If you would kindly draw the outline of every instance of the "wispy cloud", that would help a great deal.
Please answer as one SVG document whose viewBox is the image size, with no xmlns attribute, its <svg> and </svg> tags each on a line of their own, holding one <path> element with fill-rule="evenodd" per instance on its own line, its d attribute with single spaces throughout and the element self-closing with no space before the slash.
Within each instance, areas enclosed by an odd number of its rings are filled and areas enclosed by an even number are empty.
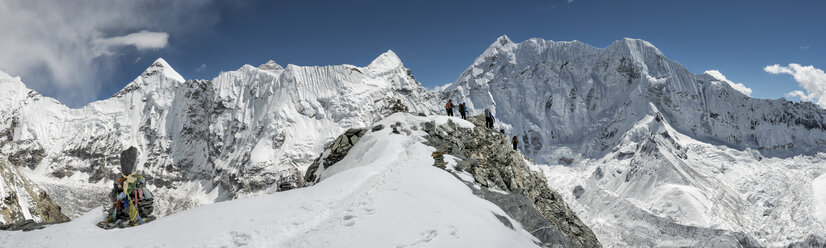
<svg viewBox="0 0 826 248">
<path fill-rule="evenodd" d="M 822 70 L 809 65 L 810 66 L 803 66 L 793 63 L 786 66 L 782 66 L 777 64 L 764 67 L 764 71 L 774 74 L 790 74 L 806 92 L 800 91 L 795 91 L 787 93 L 786 96 L 799 97 L 803 101 L 812 101 L 824 108 L 826 108 L 826 73 Z"/>
<path fill-rule="evenodd" d="M 2 33 L 0 40 L 0 69 L 10 74 L 21 76 L 28 86 L 46 95 L 54 96 L 68 105 L 76 107 L 96 99 L 102 87 L 101 81 L 113 72 L 115 54 L 121 54 L 118 50 L 133 46 L 140 52 L 149 49 L 160 49 L 169 46 L 169 36 L 190 34 L 213 26 L 220 18 L 221 8 L 216 5 L 224 0 L 189 0 L 169 1 L 147 0 L 118 1 L 104 0 L 79 0 L 73 1 L 51 0 L 36 1 L 24 0 L 1 0 L 0 5 L 0 29 Z"/>
<path fill-rule="evenodd" d="M 748 96 L 751 96 L 752 90 L 752 89 L 745 86 L 744 84 L 740 83 L 735 83 L 727 79 L 722 73 L 717 70 L 708 70 L 704 73 L 710 75 L 718 80 L 726 83 L 734 89 Z"/>
<path fill-rule="evenodd" d="M 207 69 L 207 65 L 206 64 L 202 64 L 194 71 L 199 72 L 203 72 Z"/>
<path fill-rule="evenodd" d="M 800 49 L 803 50 L 808 49 L 811 47 L 807 45 L 803 45 L 805 46 L 801 46 Z"/>
<path fill-rule="evenodd" d="M 112 49 L 116 49 L 125 46 L 133 46 L 139 50 L 157 49 L 164 48 L 168 45 L 169 34 L 165 32 L 152 32 L 144 30 L 139 32 L 129 34 L 122 36 L 95 39 L 93 43 L 95 46 L 95 51 L 96 56 L 112 54 Z"/>
</svg>

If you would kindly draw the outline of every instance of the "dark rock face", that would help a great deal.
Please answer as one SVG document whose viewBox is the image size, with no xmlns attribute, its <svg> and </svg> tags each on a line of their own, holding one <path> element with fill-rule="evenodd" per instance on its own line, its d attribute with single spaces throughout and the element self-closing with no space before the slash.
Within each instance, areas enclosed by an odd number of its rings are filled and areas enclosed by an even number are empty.
<svg viewBox="0 0 826 248">
<path fill-rule="evenodd" d="M 481 115 L 467 118 L 478 127 L 474 129 L 460 128 L 450 121 L 445 125 L 437 126 L 433 123 L 422 123 L 422 130 L 428 133 L 428 144 L 447 154 L 463 159 L 456 167 L 473 175 L 475 182 L 486 188 L 509 192 L 508 196 L 489 192 L 480 194 L 480 196 L 496 204 L 521 223 L 529 231 L 542 240 L 544 246 L 559 246 L 602 247 L 595 235 L 576 215 L 567 205 L 558 193 L 549 188 L 545 178 L 541 174 L 530 169 L 521 153 L 512 150 L 508 137 L 491 129 L 483 128 L 484 120 Z"/>
<path fill-rule="evenodd" d="M 574 247 L 572 240 L 568 237 L 555 226 L 534 207 L 532 200 L 521 194 L 503 194 L 489 191 L 484 188 L 480 190 L 475 189 L 472 185 L 467 185 L 473 190 L 474 194 L 478 195 L 502 208 L 509 216 L 520 222 L 525 229 L 540 240 L 541 240 L 544 247 L 556 247 L 560 246 L 569 247 Z M 504 223 L 508 220 L 505 217 L 503 224 L 513 229 L 512 223 Z"/>
<path fill-rule="evenodd" d="M 129 175 L 135 170 L 138 153 L 137 148 L 131 146 L 130 148 L 122 152 L 120 158 L 120 162 L 121 172 L 125 175 Z"/>
<path fill-rule="evenodd" d="M 573 192 L 572 192 L 575 197 L 575 198 L 579 199 L 585 191 L 583 187 L 580 185 L 578 185 L 574 187 Z"/>
<path fill-rule="evenodd" d="M 317 173 L 319 169 L 319 166 L 323 166 L 324 169 L 328 168 L 332 165 L 342 160 L 346 156 L 349 151 L 367 131 L 366 129 L 348 129 L 345 133 L 341 135 L 330 144 L 325 147 L 324 153 L 311 164 L 304 176 L 304 185 L 309 186 L 317 183 L 319 179 Z M 384 127 L 380 125 L 376 127 Z"/>
<path fill-rule="evenodd" d="M 0 179 L 5 187 L 0 199 L 0 224 L 13 224 L 17 226 L 15 230 L 24 230 L 28 225 L 23 222 L 27 220 L 26 211 L 33 220 L 28 218 L 28 221 L 44 223 L 64 222 L 70 219 L 62 213 L 60 207 L 54 203 L 48 194 L 30 180 L 14 166 L 9 163 L 5 158 L 0 157 Z"/>
<path fill-rule="evenodd" d="M 6 225 L 0 225 L 0 230 L 9 231 L 30 231 L 45 228 L 47 225 L 61 223 L 66 221 L 50 223 L 39 223 L 30 219 L 26 219 L 28 220 L 23 220 L 13 223 Z"/>
</svg>

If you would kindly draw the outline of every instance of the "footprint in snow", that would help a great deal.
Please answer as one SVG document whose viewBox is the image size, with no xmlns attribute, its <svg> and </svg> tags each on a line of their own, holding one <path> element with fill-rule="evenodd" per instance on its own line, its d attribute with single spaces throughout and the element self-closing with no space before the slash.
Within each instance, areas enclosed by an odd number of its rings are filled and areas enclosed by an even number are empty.
<svg viewBox="0 0 826 248">
<path fill-rule="evenodd" d="M 342 218 L 342 224 L 345 226 L 351 226 L 355 225 L 355 216 L 351 215 L 347 215 Z"/>
</svg>

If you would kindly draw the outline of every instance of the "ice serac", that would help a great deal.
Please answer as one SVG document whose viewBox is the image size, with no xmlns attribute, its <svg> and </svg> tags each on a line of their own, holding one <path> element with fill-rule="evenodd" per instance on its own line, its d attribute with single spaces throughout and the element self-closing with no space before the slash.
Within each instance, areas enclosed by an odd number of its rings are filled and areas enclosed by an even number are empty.
<svg viewBox="0 0 826 248">
<path fill-rule="evenodd" d="M 0 139 L 0 146 L 13 165 L 30 168 L 39 176 L 33 179 L 48 192 L 70 217 L 77 217 L 82 213 L 107 202 L 105 198 L 114 178 L 119 177 L 118 156 L 122 150 L 133 145 L 140 150 L 138 171 L 148 179 L 151 191 L 156 195 L 156 212 L 161 216 L 208 203 L 294 188 L 302 184 L 301 175 L 323 146 L 344 130 L 355 127 L 366 127 L 392 113 L 411 111 L 428 113 L 436 109 L 437 94 L 422 87 L 391 50 L 366 67 L 347 65 L 323 66 L 303 66 L 289 65 L 284 68 L 272 61 L 257 67 L 245 65 L 235 71 L 224 72 L 212 80 L 185 80 L 163 59 L 156 60 L 139 76 L 111 98 L 91 103 L 81 109 L 70 109 L 56 101 L 25 88 L 18 78 L 0 77 L 4 104 L 11 107 L 0 110 L 0 132 L 14 134 L 13 138 Z"/>
<path fill-rule="evenodd" d="M 822 162 L 826 148 L 826 111 L 813 104 L 751 98 L 709 74 L 693 74 L 646 41 L 635 39 L 618 40 L 606 48 L 596 48 L 577 41 L 558 42 L 535 39 L 513 44 L 500 37 L 453 83 L 443 89 L 443 101 L 448 97 L 465 101 L 474 115 L 489 108 L 497 118 L 497 127 L 519 137 L 521 150 L 542 164 L 559 165 L 548 167 L 551 187 L 571 194 L 563 194 L 573 207 L 603 242 L 610 244 L 643 245 L 672 244 L 676 246 L 730 245 L 742 242 L 771 246 L 784 245 L 804 240 L 811 236 L 826 236 L 822 222 L 812 214 L 815 202 L 811 188 L 812 180 L 826 171 Z M 647 230 L 658 235 L 633 235 L 640 230 Z M 606 205 L 604 199 L 613 199 L 614 204 Z M 623 209 L 624 215 L 615 214 L 616 209 Z"/>
</svg>

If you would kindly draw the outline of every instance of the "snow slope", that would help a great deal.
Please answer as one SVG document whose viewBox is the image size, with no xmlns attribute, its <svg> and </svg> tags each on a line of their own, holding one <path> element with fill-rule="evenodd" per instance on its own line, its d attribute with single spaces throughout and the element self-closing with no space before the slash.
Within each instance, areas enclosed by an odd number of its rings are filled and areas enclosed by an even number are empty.
<svg viewBox="0 0 826 248">
<path fill-rule="evenodd" d="M 314 186 L 243 199 L 217 203 L 181 212 L 138 227 L 119 230 L 103 230 L 93 225 L 102 218 L 101 209 L 96 209 L 71 222 L 50 226 L 45 229 L 28 232 L 6 232 L 0 235 L 0 243 L 12 247 L 115 247 L 127 244 L 143 244 L 160 247 L 238 247 L 242 246 L 263 247 L 535 247 L 536 239 L 520 227 L 519 223 L 508 217 L 514 228 L 506 227 L 495 215 L 508 216 L 499 207 L 474 195 L 469 187 L 448 172 L 433 166 L 431 154 L 436 149 L 422 144 L 424 132 L 418 131 L 413 135 L 395 134 L 388 128 L 375 132 L 368 132 L 335 167 L 336 171 L 327 171 L 322 181 Z M 378 124 L 389 126 L 396 122 L 416 123 L 444 117 L 415 117 L 405 114 L 396 114 Z"/>
<path fill-rule="evenodd" d="M 548 164 L 549 184 L 563 194 L 603 243 L 616 245 L 719 246 L 720 242 L 756 240 L 757 245 L 782 246 L 815 236 L 826 237 L 825 224 L 814 209 L 819 209 L 822 193 L 814 179 L 826 172 L 826 121 L 826 111 L 813 104 L 749 98 L 717 75 L 691 73 L 678 63 L 667 58 L 651 44 L 642 40 L 622 39 L 605 48 L 595 48 L 580 42 L 558 42 L 534 39 L 515 44 L 504 35 L 496 41 L 453 83 L 443 88 L 444 98 L 451 97 L 467 103 L 473 113 L 480 113 L 487 107 L 497 116 L 497 127 L 519 136 L 521 150 L 540 163 Z"/>
<path fill-rule="evenodd" d="M 111 98 L 92 103 L 80 109 L 70 109 L 51 98 L 44 97 L 25 87 L 20 79 L 0 74 L 0 103 L 10 107 L 0 110 L 0 130 L 15 134 L 14 138 L 0 139 L 0 147 L 14 165 L 25 167 L 31 178 L 51 193 L 69 216 L 76 217 L 88 210 L 106 203 L 105 196 L 111 186 L 111 180 L 119 175 L 117 164 L 119 152 L 131 146 L 139 147 L 139 170 L 150 182 L 150 188 L 159 196 L 156 211 L 161 216 L 192 207 L 228 199 L 283 190 L 300 186 L 302 173 L 326 143 L 347 128 L 368 126 L 392 112 L 405 111 L 432 112 L 436 94 L 423 88 L 392 51 L 387 51 L 366 67 L 347 65 L 325 66 L 281 66 L 272 61 L 258 67 L 246 65 L 236 71 L 224 72 L 211 81 L 198 80 L 186 81 L 164 59 L 158 59 L 142 74 Z"/>
</svg>

